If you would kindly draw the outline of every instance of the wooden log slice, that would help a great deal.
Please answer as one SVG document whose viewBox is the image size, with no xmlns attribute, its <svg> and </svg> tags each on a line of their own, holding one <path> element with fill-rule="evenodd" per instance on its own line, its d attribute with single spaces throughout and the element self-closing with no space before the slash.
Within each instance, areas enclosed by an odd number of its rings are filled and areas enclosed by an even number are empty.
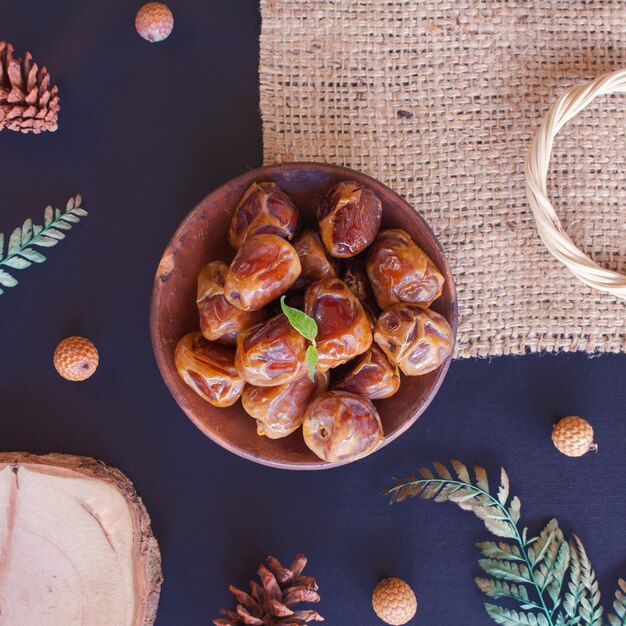
<svg viewBox="0 0 626 626">
<path fill-rule="evenodd" d="M 0 626 L 141 626 L 153 624 L 156 616 L 162 578 L 160 551 L 151 529 L 149 515 L 130 481 L 119 470 L 111 468 L 92 458 L 58 454 L 39 456 L 26 453 L 0 453 Z"/>
</svg>

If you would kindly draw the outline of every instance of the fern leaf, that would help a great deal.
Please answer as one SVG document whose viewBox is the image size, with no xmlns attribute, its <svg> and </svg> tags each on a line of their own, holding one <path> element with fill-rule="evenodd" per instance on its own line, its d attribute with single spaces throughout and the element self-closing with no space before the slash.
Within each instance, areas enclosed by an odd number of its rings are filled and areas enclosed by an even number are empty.
<svg viewBox="0 0 626 626">
<path fill-rule="evenodd" d="M 65 238 L 65 234 L 56 228 L 51 227 L 47 229 L 46 234 L 49 237 L 59 240 Z"/>
<path fill-rule="evenodd" d="M 508 511 L 515 524 L 519 522 L 521 510 L 521 503 L 518 497 L 516 495 L 511 501 Z"/>
<path fill-rule="evenodd" d="M 82 199 L 79 194 L 69 200 L 65 212 L 58 209 L 54 210 L 49 205 L 44 212 L 44 226 L 34 224 L 30 218 L 25 220 L 22 227 L 15 228 L 9 239 L 6 256 L 3 255 L 4 247 L 4 236 L 0 233 L 0 265 L 16 270 L 22 270 L 29 267 L 34 263 L 43 263 L 47 258 L 32 246 L 53 247 L 66 236 L 66 231 L 70 230 L 74 224 L 79 222 L 81 217 L 88 214 L 80 206 Z M 0 286 L 7 287 L 14 287 L 19 282 L 5 270 L 0 269 Z M 0 287 L 0 294 L 5 293 Z"/>
<path fill-rule="evenodd" d="M 15 255 L 7 259 L 3 264 L 14 269 L 24 269 L 30 266 L 31 264 L 29 261 L 19 256 Z"/>
<path fill-rule="evenodd" d="M 0 269 L 0 285 L 7 287 L 13 287 L 17 285 L 18 281 L 6 271 Z"/>
<path fill-rule="evenodd" d="M 474 466 L 474 470 L 476 478 L 476 485 L 484 491 L 488 493 L 490 492 L 488 479 L 486 470 L 479 466 Z"/>
<path fill-rule="evenodd" d="M 22 228 L 22 244 L 24 244 L 31 240 L 33 233 L 33 221 L 29 218 L 24 221 Z"/>
<path fill-rule="evenodd" d="M 578 537 L 574 536 L 578 551 L 580 562 L 580 579 L 584 592 L 580 602 L 580 614 L 582 618 L 582 624 L 589 626 L 602 626 L 602 618 L 603 610 L 600 604 L 600 594 L 596 577 L 582 543 Z"/>
<path fill-rule="evenodd" d="M 508 476 L 505 470 L 501 468 L 501 478 L 500 485 L 498 491 L 498 499 L 503 508 L 506 504 L 509 496 L 509 481 Z"/>
<path fill-rule="evenodd" d="M 553 604 L 553 611 L 557 609 L 561 603 L 561 594 L 570 563 L 570 551 L 569 544 L 561 538 L 561 543 L 554 562 L 551 578 L 546 587 L 547 592 Z"/>
<path fill-rule="evenodd" d="M 568 585 L 568 590 L 565 594 L 563 601 L 563 609 L 564 613 L 569 619 L 571 625 L 578 614 L 578 622 L 580 618 L 578 611 L 584 591 L 581 579 L 581 570 L 580 559 L 578 549 L 574 542 L 570 542 L 570 579 Z"/>
<path fill-rule="evenodd" d="M 528 555 L 530 559 L 532 568 L 534 567 L 543 559 L 553 543 L 559 529 L 557 520 L 553 518 L 548 523 L 544 529 L 541 532 L 536 541 L 528 549 Z"/>
<path fill-rule="evenodd" d="M 72 227 L 71 223 L 65 222 L 62 215 L 58 220 L 55 221 L 55 228 L 57 229 L 64 230 L 66 231 L 71 229 Z"/>
<path fill-rule="evenodd" d="M 18 226 L 12 233 L 9 239 L 8 246 L 8 255 L 12 255 L 18 251 L 21 245 L 22 237 L 22 230 Z"/>
<path fill-rule="evenodd" d="M 609 614 L 608 619 L 611 626 L 626 626 L 626 581 L 621 578 L 618 582 L 618 589 L 615 594 L 615 600 L 613 604 L 613 608 L 616 614 Z"/>
<path fill-rule="evenodd" d="M 52 247 L 58 244 L 58 240 L 50 237 L 48 237 L 42 234 L 37 237 L 37 239 L 33 240 L 31 244 L 44 247 Z M 47 233 L 47 230 L 42 231 Z"/>
<path fill-rule="evenodd" d="M 469 484 L 472 482 L 470 478 L 469 473 L 465 465 L 460 462 L 461 461 L 456 460 L 452 460 L 451 463 L 460 481 Z"/>
<path fill-rule="evenodd" d="M 479 589 L 488 596 L 495 599 L 506 598 L 510 598 L 518 601 L 523 604 L 529 603 L 530 601 L 526 588 L 522 585 L 510 584 L 504 581 L 494 580 L 483 578 L 474 578 Z"/>
<path fill-rule="evenodd" d="M 505 538 L 512 539 L 516 538 L 516 532 L 514 527 L 510 523 L 498 520 L 488 519 L 483 520 L 486 528 L 495 535 L 501 538 Z"/>
<path fill-rule="evenodd" d="M 438 503 L 445 502 L 450 500 L 453 494 L 461 488 L 458 484 L 445 484 L 444 485 L 437 495 L 435 496 L 434 501 Z"/>
<path fill-rule="evenodd" d="M 526 584 L 527 583 L 533 583 L 529 570 L 525 564 L 518 564 L 514 562 L 495 559 L 479 559 L 479 566 L 487 573 L 496 579 L 510 582 Z"/>
<path fill-rule="evenodd" d="M 451 474 L 447 468 L 444 464 L 438 461 L 434 461 L 433 464 L 438 476 L 441 478 L 449 480 L 454 480 Z"/>
<path fill-rule="evenodd" d="M 481 551 L 481 552 L 486 558 L 525 562 L 521 553 L 519 548 L 515 545 L 502 542 L 497 543 L 489 541 L 476 544 Z"/>
<path fill-rule="evenodd" d="M 506 626 L 549 626 L 549 623 L 545 615 L 525 612 L 520 612 L 493 605 L 486 602 L 485 608 L 490 617 L 497 623 Z"/>
<path fill-rule="evenodd" d="M 58 226 L 59 228 L 61 223 L 68 222 L 72 224 L 76 224 L 80 221 L 80 217 L 79 217 L 73 213 L 75 212 L 72 211 L 61 216 Z"/>
<path fill-rule="evenodd" d="M 24 248 L 19 254 L 24 257 L 30 261 L 37 263 L 41 263 L 45 261 L 46 257 L 42 254 L 36 250 L 32 248 Z"/>
</svg>

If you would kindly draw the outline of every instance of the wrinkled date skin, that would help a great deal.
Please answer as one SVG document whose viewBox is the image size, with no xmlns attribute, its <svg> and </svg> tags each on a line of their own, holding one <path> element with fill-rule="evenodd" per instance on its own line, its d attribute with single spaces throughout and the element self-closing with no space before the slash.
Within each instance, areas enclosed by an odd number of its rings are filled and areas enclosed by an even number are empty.
<svg viewBox="0 0 626 626">
<path fill-rule="evenodd" d="M 286 437 L 300 427 L 303 421 L 306 409 L 313 398 L 327 390 L 328 382 L 328 375 L 318 372 L 314 383 L 307 375 L 290 383 L 273 387 L 257 387 L 247 384 L 241 397 L 244 408 L 249 415 L 257 420 L 257 434 L 264 435 L 271 439 Z"/>
<path fill-rule="evenodd" d="M 246 239 L 229 268 L 225 279 L 224 290 L 225 297 L 235 307 L 245 311 L 252 311 L 260 309 L 287 291 L 299 277 L 301 270 L 299 257 L 292 245 L 287 241 L 275 235 L 269 234 L 261 234 Z"/>
<path fill-rule="evenodd" d="M 377 301 L 382 310 L 401 302 L 409 302 L 428 306 L 442 294 L 444 278 L 431 260 L 422 249 L 418 247 L 404 230 L 399 229 L 383 230 L 368 250 L 366 268 Z"/>
<path fill-rule="evenodd" d="M 203 268 L 198 277 L 197 299 L 200 327 L 203 336 L 208 340 L 231 345 L 236 344 L 237 334 L 264 319 L 264 314 L 260 311 L 243 311 L 233 306 L 224 296 L 224 286 L 228 265 L 222 261 L 217 260 L 208 264 Z"/>
<path fill-rule="evenodd" d="M 451 354 L 453 347 L 453 331 L 443 316 L 429 309 L 410 303 L 403 303 L 392 307 L 384 311 L 377 320 L 374 335 L 375 341 L 385 353 L 391 362 L 396 364 L 408 376 L 422 375 L 437 369 Z"/>
<path fill-rule="evenodd" d="M 241 395 L 245 384 L 234 366 L 235 352 L 232 348 L 210 342 L 204 338 L 200 332 L 192 332 L 180 339 L 177 345 L 174 358 L 176 368 L 183 381 L 200 396 L 216 407 L 227 407 L 233 405 Z"/>
<path fill-rule="evenodd" d="M 293 245 L 300 259 L 302 271 L 299 277 L 292 287 L 295 289 L 300 289 L 311 283 L 324 278 L 337 276 L 335 268 L 326 255 L 325 250 L 317 233 L 310 231 L 305 231 L 294 241 Z"/>
<path fill-rule="evenodd" d="M 284 315 L 280 314 L 269 320 L 244 331 L 238 337 L 235 364 L 240 376 L 249 384 L 262 387 L 276 386 L 289 383 L 302 377 L 306 374 L 307 368 L 305 360 L 306 347 L 306 340 L 298 331 L 294 329 Z"/>
<path fill-rule="evenodd" d="M 326 278 L 307 287 L 305 294 L 305 312 L 316 321 L 318 328 L 316 340 L 319 357 L 317 366 L 320 372 L 341 365 L 366 351 L 372 344 L 372 332 L 368 318 L 359 300 L 343 281 L 337 278 Z"/>
<path fill-rule="evenodd" d="M 273 182 L 252 183 L 235 209 L 229 231 L 229 241 L 233 247 L 239 248 L 247 237 L 257 234 L 274 234 L 289 240 L 293 238 L 298 226 L 298 211 L 289 197 Z"/>
<path fill-rule="evenodd" d="M 368 397 L 373 400 L 387 398 L 395 394 L 400 386 L 400 376 L 398 367 L 390 363 L 384 352 L 374 343 L 371 348 L 356 360 L 354 366 L 333 386 L 333 390 L 342 390 Z"/>
<path fill-rule="evenodd" d="M 334 257 L 343 258 L 348 258 L 356 255 L 372 243 L 379 231 L 382 217 L 382 205 L 380 200 L 371 190 L 352 181 L 344 181 L 332 188 L 320 204 L 317 214 L 322 240 L 329 254 Z"/>
<path fill-rule="evenodd" d="M 344 268 L 343 279 L 346 284 L 357 297 L 363 306 L 370 319 L 370 323 L 373 329 L 375 322 L 380 310 L 376 300 L 367 274 L 365 260 L 360 257 L 347 260 Z"/>
<path fill-rule="evenodd" d="M 310 403 L 303 422 L 303 434 L 306 445 L 320 458 L 329 462 L 339 462 L 359 459 L 371 453 L 384 439 L 381 421 L 374 405 L 366 398 L 344 391 L 330 391 L 319 396 Z"/>
</svg>

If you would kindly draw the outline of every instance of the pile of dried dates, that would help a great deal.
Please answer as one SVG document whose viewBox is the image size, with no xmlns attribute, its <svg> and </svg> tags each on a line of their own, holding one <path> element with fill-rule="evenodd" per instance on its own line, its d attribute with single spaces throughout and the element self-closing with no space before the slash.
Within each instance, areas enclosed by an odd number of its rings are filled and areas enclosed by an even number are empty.
<svg viewBox="0 0 626 626">
<path fill-rule="evenodd" d="M 444 278 L 424 251 L 402 229 L 381 230 L 382 202 L 369 188 L 347 180 L 331 188 L 317 210 L 319 233 L 308 229 L 298 233 L 299 212 L 289 197 L 273 182 L 252 183 L 235 209 L 227 237 L 237 252 L 230 266 L 218 259 L 204 266 L 198 278 L 197 304 L 201 331 L 187 334 L 178 343 L 174 359 L 181 378 L 198 394 L 216 407 L 228 407 L 240 399 L 246 412 L 257 421 L 257 434 L 274 439 L 288 436 L 301 426 L 306 445 L 320 458 L 329 462 L 353 460 L 371 453 L 385 438 L 374 400 L 390 397 L 398 391 L 401 371 L 408 376 L 419 376 L 437 369 L 452 351 L 453 333 L 447 321 L 428 307 L 442 294 Z M 314 336 L 302 331 L 289 314 L 289 310 L 313 325 Z M 308 361 L 314 345 L 315 362 Z M 283 294 L 293 306 L 285 305 Z"/>
</svg>

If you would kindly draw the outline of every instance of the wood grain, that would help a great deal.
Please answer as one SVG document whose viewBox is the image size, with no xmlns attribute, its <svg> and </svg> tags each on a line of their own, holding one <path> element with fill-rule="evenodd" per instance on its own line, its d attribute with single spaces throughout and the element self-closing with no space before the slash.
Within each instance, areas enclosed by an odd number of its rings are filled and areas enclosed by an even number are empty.
<svg viewBox="0 0 626 626">
<path fill-rule="evenodd" d="M 37 624 L 41 626 L 78 623 L 93 626 L 148 626 L 155 622 L 162 579 L 160 551 L 151 529 L 148 513 L 130 481 L 117 469 L 111 468 L 93 458 L 59 454 L 39 455 L 17 452 L 0 454 L 0 495 L 3 500 L 0 516 L 0 624 Z"/>
</svg>

